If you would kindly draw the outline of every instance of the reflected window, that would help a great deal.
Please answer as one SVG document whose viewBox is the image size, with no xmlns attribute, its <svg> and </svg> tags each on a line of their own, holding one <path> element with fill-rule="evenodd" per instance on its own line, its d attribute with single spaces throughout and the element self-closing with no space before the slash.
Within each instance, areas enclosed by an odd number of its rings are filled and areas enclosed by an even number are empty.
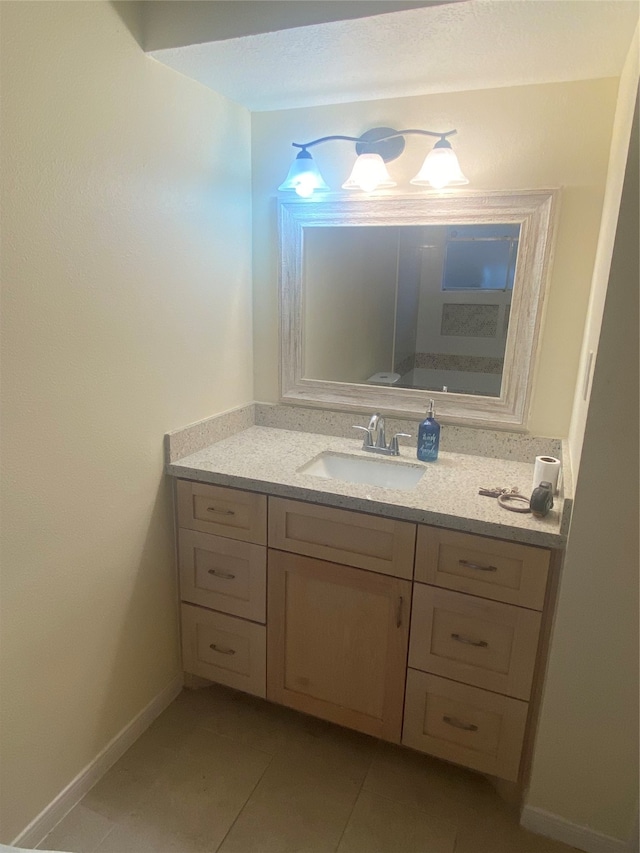
<svg viewBox="0 0 640 853">
<path fill-rule="evenodd" d="M 473 225 L 449 227 L 446 240 L 442 284 L 442 290 L 494 290 L 507 291 L 513 288 L 517 252 L 520 230 L 520 224 L 504 225 Z"/>
</svg>

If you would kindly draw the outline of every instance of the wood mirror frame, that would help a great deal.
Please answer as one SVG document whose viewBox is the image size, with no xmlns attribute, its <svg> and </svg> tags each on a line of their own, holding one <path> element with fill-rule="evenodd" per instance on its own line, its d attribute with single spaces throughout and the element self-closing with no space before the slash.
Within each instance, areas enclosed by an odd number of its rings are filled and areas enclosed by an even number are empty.
<svg viewBox="0 0 640 853">
<path fill-rule="evenodd" d="M 280 253 L 279 278 L 280 300 L 280 398 L 282 402 L 325 408 L 363 412 L 379 411 L 400 417 L 423 415 L 429 398 L 434 398 L 439 417 L 445 422 L 506 429 L 526 430 L 536 349 L 539 341 L 542 313 L 549 272 L 558 190 L 532 190 L 525 191 L 472 193 L 433 197 L 423 196 L 401 196 L 310 199 L 280 199 L 278 205 Z M 305 378 L 304 319 L 304 233 L 306 228 L 329 226 L 373 226 L 482 224 L 519 223 L 521 228 L 500 395 L 496 397 L 340 382 Z"/>
</svg>

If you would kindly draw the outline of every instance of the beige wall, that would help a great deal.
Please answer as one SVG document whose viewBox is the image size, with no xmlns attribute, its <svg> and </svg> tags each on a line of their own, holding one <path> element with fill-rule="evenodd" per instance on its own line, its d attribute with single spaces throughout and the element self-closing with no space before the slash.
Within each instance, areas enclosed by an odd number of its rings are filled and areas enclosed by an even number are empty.
<svg viewBox="0 0 640 853">
<path fill-rule="evenodd" d="M 311 332 L 306 337 L 304 350 L 305 377 L 315 379 L 362 383 L 375 373 L 391 371 L 393 357 L 395 291 L 388 284 L 396 278 L 397 262 L 397 229 L 387 229 L 382 239 L 367 228 L 336 228 L 317 227 L 305 238 L 306 280 L 307 284 L 304 306 L 306 321 Z"/>
<path fill-rule="evenodd" d="M 249 116 L 246 111 L 145 56 L 110 3 L 99 2 L 2 2 L 3 307 L 2 456 L 3 469 L 2 628 L 2 811 L 0 841 L 11 841 L 179 671 L 170 500 L 162 469 L 163 432 L 252 400 Z"/>
<path fill-rule="evenodd" d="M 617 137 L 626 155 L 629 130 L 634 127 L 623 191 L 615 239 L 605 301 L 601 330 L 576 491 L 576 499 L 564 568 L 527 806 L 558 815 L 566 820 L 623 841 L 630 837 L 638 805 L 638 645 L 639 519 L 638 480 L 639 458 L 638 392 L 640 381 L 638 370 L 638 235 L 640 231 L 638 208 L 638 112 L 627 123 L 627 138 Z M 623 79 L 620 89 L 620 106 L 633 109 L 637 87 L 637 69 L 634 85 Z M 616 187 L 618 183 L 620 148 L 611 149 Z"/>
<path fill-rule="evenodd" d="M 591 390 L 591 379 L 597 352 L 612 255 L 628 150 L 630 132 L 638 89 L 640 65 L 640 32 L 637 26 L 620 80 L 613 129 L 602 218 L 595 260 L 592 284 L 588 309 L 568 439 L 573 470 L 578 471 Z"/>
<path fill-rule="evenodd" d="M 529 429 L 541 435 L 566 435 L 568 431 L 601 213 L 617 85 L 617 80 L 611 79 L 443 94 L 252 114 L 254 237 L 254 312 L 262 319 L 254 334 L 256 399 L 272 402 L 278 398 L 277 248 L 275 206 L 276 187 L 282 181 L 294 153 L 290 142 L 302 142 L 332 133 L 357 135 L 375 125 L 459 130 L 453 142 L 472 190 L 563 187 L 556 253 L 534 389 Z M 348 173 L 354 154 L 351 143 L 336 142 L 318 147 L 314 153 L 326 181 L 337 189 Z M 403 193 L 409 191 L 407 180 L 417 172 L 428 147 L 416 136 L 409 140 L 404 155 L 389 166 Z"/>
</svg>

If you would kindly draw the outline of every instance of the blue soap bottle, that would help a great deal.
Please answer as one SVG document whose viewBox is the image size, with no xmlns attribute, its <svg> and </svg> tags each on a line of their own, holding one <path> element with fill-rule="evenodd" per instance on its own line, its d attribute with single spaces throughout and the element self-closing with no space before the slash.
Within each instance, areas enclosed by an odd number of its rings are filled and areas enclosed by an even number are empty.
<svg viewBox="0 0 640 853">
<path fill-rule="evenodd" d="M 436 461 L 438 457 L 440 433 L 440 424 L 435 420 L 434 401 L 430 398 L 429 407 L 426 419 L 420 423 L 418 431 L 417 458 L 421 461 L 428 462 L 432 462 Z"/>
</svg>

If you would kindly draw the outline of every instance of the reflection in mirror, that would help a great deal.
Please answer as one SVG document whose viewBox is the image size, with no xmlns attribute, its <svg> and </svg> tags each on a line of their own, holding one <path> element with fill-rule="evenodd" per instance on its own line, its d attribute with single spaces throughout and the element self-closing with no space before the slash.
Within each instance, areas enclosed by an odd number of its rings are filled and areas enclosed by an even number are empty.
<svg viewBox="0 0 640 853">
<path fill-rule="evenodd" d="M 434 397 L 440 417 L 447 422 L 514 428 L 526 426 L 551 250 L 557 191 L 527 190 L 523 191 L 436 195 L 280 200 L 278 207 L 280 240 L 280 367 L 281 401 L 363 412 L 382 411 L 406 416 L 423 415 L 430 397 Z"/>
<path fill-rule="evenodd" d="M 520 230 L 518 223 L 405 226 L 310 227 L 305 229 L 304 289 L 305 293 L 305 378 L 499 397 L 501 385 Z"/>
</svg>

